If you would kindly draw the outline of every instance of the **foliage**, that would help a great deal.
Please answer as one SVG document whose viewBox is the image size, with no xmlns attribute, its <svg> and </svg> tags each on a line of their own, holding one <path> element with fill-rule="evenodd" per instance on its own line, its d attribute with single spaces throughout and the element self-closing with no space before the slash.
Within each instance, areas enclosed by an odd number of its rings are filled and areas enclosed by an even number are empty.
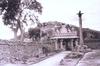
<svg viewBox="0 0 100 66">
<path fill-rule="evenodd" d="M 31 39 L 36 40 L 40 39 L 40 28 L 31 28 L 28 30 L 29 36 L 29 38 L 33 38 Z"/>
<path fill-rule="evenodd" d="M 42 13 L 42 7 L 41 4 L 35 0 L 32 0 L 28 2 L 28 1 L 25 0 L 25 1 L 22 1 L 22 0 L 1 0 L 1 2 L 0 2 L 0 7 L 1 7 L 2 12 L 4 12 L 5 9 L 5 13 L 4 13 L 4 16 L 3 19 L 4 19 L 4 23 L 5 25 L 12 24 L 12 20 L 16 20 L 16 16 L 22 11 L 23 8 L 31 9 L 31 10 L 33 9 L 33 10 L 35 10 L 36 12 Z M 26 1 L 26 2 L 25 1 Z M 27 2 L 27 3 L 26 3 Z"/>
<path fill-rule="evenodd" d="M 19 5 L 20 7 L 19 3 L 20 5 L 20 0 L 2 0 L 2 3 L 0 3 L 0 6 L 2 10 L 2 13 L 5 9 L 4 17 L 3 15 L 4 23 L 5 25 L 12 24 L 11 21 L 11 20 L 15 20 L 15 17 L 19 11 Z"/>
<path fill-rule="evenodd" d="M 5 25 L 10 25 L 13 30 L 13 31 L 17 32 L 19 28 L 22 34 L 23 30 L 23 23 L 27 23 L 27 21 L 25 21 L 26 19 L 27 14 L 23 16 L 25 17 L 22 19 L 23 13 L 25 9 L 31 10 L 35 10 L 34 11 L 39 13 L 40 15 L 42 12 L 42 7 L 40 3 L 35 0 L 0 0 L 0 6 L 3 17 L 3 20 L 5 21 L 3 21 Z M 30 17 L 32 16 L 29 16 L 30 20 L 35 21 Z M 37 21 L 39 20 L 34 16 L 36 15 L 33 15 L 36 20 Z"/>
</svg>

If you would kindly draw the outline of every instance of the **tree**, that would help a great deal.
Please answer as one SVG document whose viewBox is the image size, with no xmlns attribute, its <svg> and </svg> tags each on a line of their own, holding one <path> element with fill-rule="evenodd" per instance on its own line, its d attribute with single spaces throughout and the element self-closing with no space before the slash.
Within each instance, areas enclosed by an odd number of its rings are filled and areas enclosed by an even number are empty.
<svg viewBox="0 0 100 66">
<path fill-rule="evenodd" d="M 39 40 L 40 38 L 40 32 L 41 32 L 40 28 L 31 28 L 28 30 L 29 38 L 32 38 L 32 40 Z"/>
<path fill-rule="evenodd" d="M 42 12 L 42 7 L 40 3 L 38 1 L 34 0 L 0 0 L 0 6 L 3 17 L 4 22 L 3 20 L 4 25 L 9 25 L 12 30 L 14 31 L 15 37 L 16 39 L 18 30 L 19 29 L 21 33 L 21 40 L 23 40 L 24 28 L 24 24 L 27 24 L 29 22 L 25 19 L 28 19 L 26 17 L 28 13 L 24 15 L 24 19 L 23 16 L 23 12 L 26 10 L 34 10 L 34 11 L 39 13 L 40 15 Z M 37 22 L 38 19 L 34 16 L 36 15 L 33 14 L 34 17 L 32 18 L 30 14 L 29 16 L 30 20 L 32 20 L 33 23 L 34 20 L 33 19 L 34 18 Z"/>
</svg>

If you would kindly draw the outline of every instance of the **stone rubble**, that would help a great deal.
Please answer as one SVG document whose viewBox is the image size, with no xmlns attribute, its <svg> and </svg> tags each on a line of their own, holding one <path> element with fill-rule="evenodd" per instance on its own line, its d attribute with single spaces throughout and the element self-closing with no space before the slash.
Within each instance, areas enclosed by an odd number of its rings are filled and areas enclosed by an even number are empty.
<svg viewBox="0 0 100 66">
<path fill-rule="evenodd" d="M 39 60 L 41 58 L 37 57 L 36 59 L 36 56 L 44 55 L 46 54 L 43 54 L 42 47 L 47 47 L 49 50 L 49 54 L 53 52 L 54 51 L 54 47 L 50 44 L 44 44 L 46 45 L 40 44 L 41 43 L 35 44 L 38 42 L 25 42 L 10 40 L 1 40 L 0 38 L 0 64 L 6 64 L 10 63 L 15 64 L 27 64 L 36 63 L 38 59 Z M 44 57 L 46 56 L 42 56 Z"/>
</svg>

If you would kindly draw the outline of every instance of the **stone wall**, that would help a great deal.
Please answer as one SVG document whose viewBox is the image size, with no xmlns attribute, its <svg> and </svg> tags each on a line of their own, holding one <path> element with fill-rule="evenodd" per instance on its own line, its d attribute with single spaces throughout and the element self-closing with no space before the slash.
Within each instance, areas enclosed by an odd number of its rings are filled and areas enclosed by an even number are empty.
<svg viewBox="0 0 100 66">
<path fill-rule="evenodd" d="M 47 43 L 43 44 L 38 42 L 39 43 L 35 42 L 27 42 L 13 41 L 4 40 L 0 40 L 0 63 L 4 63 L 2 64 L 7 63 L 22 63 L 27 61 L 28 59 L 36 56 L 43 53 L 42 48 L 43 47 L 49 48 L 47 49 L 50 51 L 54 51 L 54 47 L 53 44 L 50 43 L 46 44 Z"/>
<path fill-rule="evenodd" d="M 86 40 L 84 41 L 87 46 L 92 49 L 100 49 L 100 39 L 94 39 L 92 40 Z"/>
</svg>

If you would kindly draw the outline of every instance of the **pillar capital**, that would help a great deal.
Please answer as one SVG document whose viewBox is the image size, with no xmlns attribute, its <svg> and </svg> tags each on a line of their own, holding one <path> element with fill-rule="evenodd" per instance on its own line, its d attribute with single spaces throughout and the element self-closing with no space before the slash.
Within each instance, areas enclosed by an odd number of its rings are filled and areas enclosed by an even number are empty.
<svg viewBox="0 0 100 66">
<path fill-rule="evenodd" d="M 82 14 L 80 10 L 78 14 L 76 14 L 80 17 L 81 17 L 83 13 Z"/>
</svg>

